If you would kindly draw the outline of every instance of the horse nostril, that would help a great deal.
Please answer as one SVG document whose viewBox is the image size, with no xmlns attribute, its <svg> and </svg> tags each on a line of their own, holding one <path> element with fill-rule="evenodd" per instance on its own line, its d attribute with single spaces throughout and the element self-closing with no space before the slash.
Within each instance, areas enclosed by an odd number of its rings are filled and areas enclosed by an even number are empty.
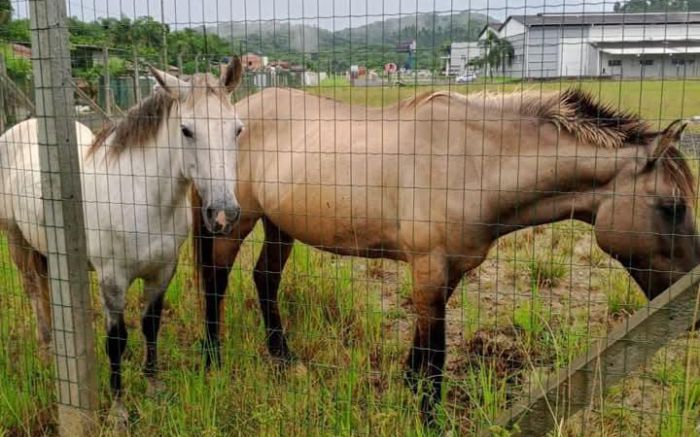
<svg viewBox="0 0 700 437">
<path fill-rule="evenodd" d="M 239 220 L 241 213 L 241 211 L 239 207 L 237 207 L 232 210 L 230 219 L 231 223 L 235 223 Z"/>
<path fill-rule="evenodd" d="M 216 212 L 214 208 L 208 207 L 204 209 L 203 213 L 205 220 L 208 225 L 214 225 L 215 223 L 215 216 Z"/>
</svg>

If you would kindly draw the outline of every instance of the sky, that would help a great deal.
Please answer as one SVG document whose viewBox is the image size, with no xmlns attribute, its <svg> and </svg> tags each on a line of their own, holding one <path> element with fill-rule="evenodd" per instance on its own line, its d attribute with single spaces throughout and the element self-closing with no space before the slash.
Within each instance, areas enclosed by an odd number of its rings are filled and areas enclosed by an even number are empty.
<svg viewBox="0 0 700 437">
<path fill-rule="evenodd" d="M 224 22 L 281 19 L 288 19 L 294 22 L 314 25 L 331 30 L 360 26 L 384 18 L 408 16 L 417 12 L 444 12 L 469 10 L 489 15 L 494 18 L 502 20 L 509 15 L 549 12 L 611 11 L 615 1 L 611 0 L 67 0 L 68 14 L 89 22 L 99 17 L 126 15 L 130 17 L 149 15 L 160 21 L 162 19 L 175 28 L 192 27 L 204 24 L 213 25 Z M 16 17 L 26 17 L 28 0 L 12 0 Z"/>
</svg>

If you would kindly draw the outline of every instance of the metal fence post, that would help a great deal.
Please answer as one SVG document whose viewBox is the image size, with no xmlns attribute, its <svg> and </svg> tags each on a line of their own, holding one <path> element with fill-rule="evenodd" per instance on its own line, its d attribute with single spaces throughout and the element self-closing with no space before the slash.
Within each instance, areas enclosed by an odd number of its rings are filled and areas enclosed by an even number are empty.
<svg viewBox="0 0 700 437">
<path fill-rule="evenodd" d="M 95 422 L 94 413 L 97 407 L 97 385 L 94 334 L 90 306 L 90 292 L 82 200 L 82 192 L 75 124 L 75 114 L 66 13 L 66 2 L 62 0 L 30 0 L 32 55 L 39 134 L 39 149 L 43 199 L 48 247 L 47 253 L 52 304 L 54 349 L 56 366 L 56 384 L 60 434 L 65 435 L 90 435 Z"/>
</svg>

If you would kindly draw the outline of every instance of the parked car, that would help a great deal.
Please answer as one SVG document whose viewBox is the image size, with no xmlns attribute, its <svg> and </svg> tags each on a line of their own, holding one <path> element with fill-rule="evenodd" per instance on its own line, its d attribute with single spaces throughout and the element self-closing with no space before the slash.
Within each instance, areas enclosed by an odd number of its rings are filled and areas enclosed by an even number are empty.
<svg viewBox="0 0 700 437">
<path fill-rule="evenodd" d="M 477 78 L 476 74 L 472 73 L 466 73 L 462 75 L 461 75 L 456 78 L 456 83 L 466 83 L 471 82 L 477 79 Z"/>
</svg>

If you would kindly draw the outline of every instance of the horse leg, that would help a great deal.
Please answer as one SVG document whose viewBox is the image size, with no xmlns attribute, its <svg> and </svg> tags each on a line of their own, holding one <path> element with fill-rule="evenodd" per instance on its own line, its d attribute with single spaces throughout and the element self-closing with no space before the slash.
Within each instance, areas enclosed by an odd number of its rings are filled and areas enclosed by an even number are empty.
<svg viewBox="0 0 700 437">
<path fill-rule="evenodd" d="M 265 241 L 253 274 L 265 325 L 268 351 L 274 359 L 284 363 L 290 363 L 294 358 L 288 347 L 281 322 L 277 297 L 282 272 L 290 254 L 293 245 L 294 239 L 276 226 L 269 219 L 263 218 L 265 233 Z"/>
<path fill-rule="evenodd" d="M 160 327 L 161 315 L 163 306 L 164 296 L 166 291 L 175 271 L 175 264 L 163 268 L 157 277 L 145 281 L 144 288 L 144 293 L 147 304 L 142 319 L 142 331 L 145 338 L 146 350 L 146 354 L 144 368 L 144 373 L 149 382 L 149 387 L 154 388 L 156 384 L 155 378 L 157 371 L 157 338 Z"/>
<path fill-rule="evenodd" d="M 37 280 L 39 284 L 39 293 L 35 300 L 35 310 L 37 313 L 37 329 L 43 356 L 50 356 L 53 350 L 52 343 L 52 314 L 50 292 L 48 277 L 48 262 L 46 258 L 38 252 L 34 252 L 34 261 L 38 275 Z"/>
<path fill-rule="evenodd" d="M 417 315 L 414 341 L 407 360 L 407 380 L 412 389 L 420 396 L 420 405 L 424 423 L 431 425 L 434 421 L 434 406 L 440 402 L 444 364 L 446 356 L 445 323 L 446 304 L 454 289 L 459 282 L 460 276 L 455 274 L 450 274 L 447 261 L 443 255 L 434 255 L 430 254 L 416 258 L 411 263 L 414 283 L 413 300 Z M 426 385 L 422 387 L 421 393 L 419 393 L 419 381 L 424 381 Z"/>
<path fill-rule="evenodd" d="M 206 357 L 206 369 L 213 365 L 219 367 L 221 362 L 220 353 L 220 334 L 222 303 L 228 284 L 229 274 L 244 240 L 254 227 L 257 219 L 242 219 L 229 236 L 214 236 L 201 227 L 199 241 L 197 245 L 199 253 L 197 254 L 201 280 L 205 298 L 205 332 L 204 349 Z"/>
<path fill-rule="evenodd" d="M 9 252 L 21 275 L 24 291 L 30 298 L 36 319 L 36 333 L 39 349 L 39 357 L 45 364 L 49 364 L 51 360 L 52 322 L 50 295 L 48 280 L 48 267 L 46 259 L 43 255 L 33 249 L 18 229 L 8 231 Z"/>
<path fill-rule="evenodd" d="M 126 305 L 126 291 L 129 285 L 127 281 L 122 281 L 116 276 L 111 276 L 100 281 L 100 289 L 105 310 L 105 326 L 107 333 L 107 340 L 105 349 L 109 360 L 109 368 L 110 372 L 109 381 L 109 386 L 115 401 L 120 400 L 122 392 L 121 360 L 126 346 L 127 335 L 126 326 L 124 322 L 124 308 Z"/>
</svg>

